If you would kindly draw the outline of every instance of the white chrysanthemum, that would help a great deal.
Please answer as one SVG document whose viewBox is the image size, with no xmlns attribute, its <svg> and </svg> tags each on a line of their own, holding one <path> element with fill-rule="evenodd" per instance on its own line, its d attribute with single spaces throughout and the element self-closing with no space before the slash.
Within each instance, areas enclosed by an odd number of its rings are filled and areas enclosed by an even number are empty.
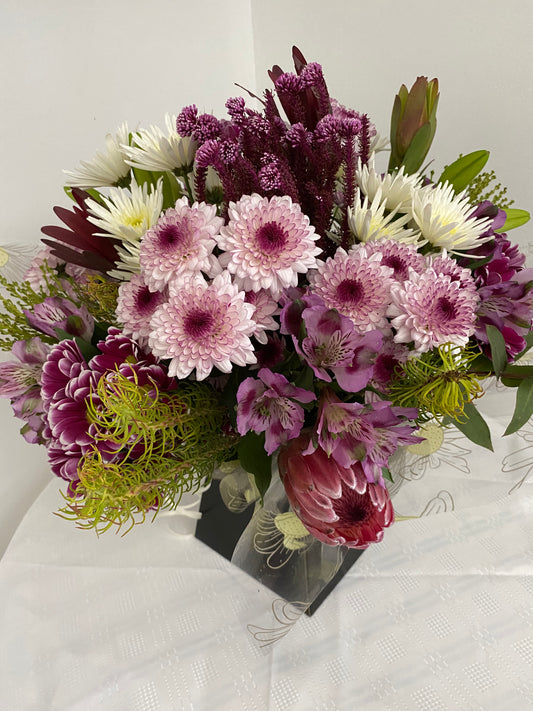
<svg viewBox="0 0 533 711">
<path fill-rule="evenodd" d="M 417 189 L 413 192 L 412 215 L 424 239 L 435 247 L 444 248 L 449 252 L 459 255 L 491 239 L 490 235 L 483 238 L 479 236 L 490 226 L 492 218 L 474 219 L 468 219 L 473 209 L 464 192 L 455 195 L 453 187 L 447 182 L 443 184 L 431 185 Z"/>
<path fill-rule="evenodd" d="M 233 363 L 242 367 L 257 362 L 250 337 L 258 326 L 253 319 L 254 306 L 244 302 L 245 295 L 231 280 L 230 274 L 226 271 L 219 275 L 209 284 L 200 275 L 183 280 L 182 286 L 171 295 L 168 302 L 158 307 L 151 320 L 151 333 L 149 339 L 149 346 L 154 356 L 169 360 L 168 375 L 184 379 L 195 369 L 198 381 L 206 378 L 215 366 L 225 374 L 231 371 Z"/>
<path fill-rule="evenodd" d="M 104 231 L 104 235 L 111 235 L 118 238 L 122 241 L 122 246 L 116 246 L 119 257 L 117 264 L 117 269 L 109 274 L 118 278 L 123 278 L 131 272 L 135 273 L 139 272 L 139 251 L 141 238 L 147 230 L 156 224 L 162 210 L 163 198 L 161 182 L 151 188 L 149 193 L 146 182 L 141 188 L 133 179 L 129 189 L 113 188 L 109 191 L 109 197 L 102 197 L 104 205 L 89 198 L 86 203 L 93 216 L 88 219 Z"/>
<path fill-rule="evenodd" d="M 294 203 L 289 196 L 275 196 L 270 199 L 254 194 L 244 196 L 236 203 L 230 203 L 228 224 L 221 228 L 217 243 L 224 252 L 220 258 L 220 263 L 234 275 L 239 286 L 246 291 L 257 291 L 267 288 L 275 297 L 285 288 L 298 285 L 298 274 L 304 274 L 317 265 L 316 256 L 322 251 L 314 243 L 319 237 L 298 204 Z"/>
<path fill-rule="evenodd" d="M 411 208 L 413 190 L 421 184 L 421 176 L 417 174 L 405 175 L 403 165 L 398 172 L 392 173 L 378 174 L 372 164 L 360 166 L 356 173 L 356 180 L 362 193 L 372 202 L 381 188 L 381 199 L 385 204 L 386 210 L 391 211 L 409 212 Z"/>
<path fill-rule="evenodd" d="M 172 280 L 182 275 L 201 271 L 211 276 L 213 263 L 219 264 L 211 253 L 216 246 L 215 237 L 224 221 L 216 215 L 216 206 L 203 203 L 195 203 L 189 207 L 188 198 L 184 197 L 176 202 L 175 207 L 166 210 L 155 225 L 144 235 L 140 249 L 140 263 L 146 284 L 153 291 L 160 290 Z"/>
<path fill-rule="evenodd" d="M 397 209 L 385 214 L 386 206 L 386 201 L 382 200 L 382 188 L 378 187 L 372 201 L 367 197 L 361 202 L 359 188 L 356 191 L 354 208 L 348 208 L 348 222 L 350 230 L 359 241 L 364 243 L 382 238 L 392 239 L 409 244 L 416 243 L 420 246 L 419 232 L 405 226 L 411 219 L 411 215 L 398 214 Z"/>
<path fill-rule="evenodd" d="M 165 114 L 166 133 L 156 126 L 152 126 L 148 129 L 142 130 L 133 135 L 133 146 L 124 145 L 123 149 L 127 155 L 127 162 L 130 166 L 150 171 L 170 171 L 188 169 L 192 169 L 196 147 L 196 143 L 190 138 L 179 136 L 176 130 L 176 116 Z"/>
<path fill-rule="evenodd" d="M 73 171 L 63 171 L 67 176 L 66 184 L 71 187 L 76 187 L 84 189 L 103 187 L 110 187 L 116 185 L 130 173 L 130 167 L 125 161 L 127 157 L 124 146 L 128 144 L 129 138 L 129 131 L 127 123 L 123 123 L 119 128 L 116 135 L 107 134 L 105 139 L 106 145 L 106 152 L 98 151 L 92 161 L 80 161 L 80 168 Z"/>
</svg>

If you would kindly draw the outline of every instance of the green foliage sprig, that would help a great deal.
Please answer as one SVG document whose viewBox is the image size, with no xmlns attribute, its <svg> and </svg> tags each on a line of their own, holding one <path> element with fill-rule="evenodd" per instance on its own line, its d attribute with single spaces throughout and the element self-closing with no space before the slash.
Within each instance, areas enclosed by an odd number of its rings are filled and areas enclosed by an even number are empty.
<svg viewBox="0 0 533 711">
<path fill-rule="evenodd" d="M 514 204 L 514 200 L 507 198 L 507 188 L 499 182 L 496 182 L 496 173 L 492 170 L 485 171 L 477 175 L 471 182 L 467 188 L 467 194 L 470 202 L 473 204 L 479 203 L 485 200 L 488 200 L 501 209 L 506 210 Z"/>
<path fill-rule="evenodd" d="M 49 296 L 64 296 L 64 287 L 60 285 L 57 278 L 52 271 L 44 267 L 43 272 L 46 285 L 35 291 L 28 282 L 24 281 L 19 282 L 7 280 L 4 276 L 0 275 L 0 285 L 2 289 L 0 293 L 0 349 L 9 351 L 16 341 L 29 339 L 38 335 L 43 342 L 51 344 L 57 342 L 57 338 L 45 335 L 28 324 L 23 310 L 33 310 L 34 306 L 41 303 Z"/>
</svg>

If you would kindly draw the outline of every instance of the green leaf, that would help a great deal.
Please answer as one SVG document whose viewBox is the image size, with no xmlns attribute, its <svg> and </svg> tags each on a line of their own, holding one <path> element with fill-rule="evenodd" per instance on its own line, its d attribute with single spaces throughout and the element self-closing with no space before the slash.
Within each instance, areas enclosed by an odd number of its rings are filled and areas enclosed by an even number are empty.
<svg viewBox="0 0 533 711">
<path fill-rule="evenodd" d="M 506 221 L 503 226 L 498 232 L 507 232 L 512 229 L 516 228 L 526 223 L 530 220 L 530 214 L 528 211 L 519 209 L 509 208 L 505 210 L 506 214 Z"/>
<path fill-rule="evenodd" d="M 501 375 L 501 382 L 508 387 L 518 387 L 525 378 L 533 377 L 533 366 L 519 366 L 521 365 L 514 366 L 512 365 L 507 367 Z"/>
<path fill-rule="evenodd" d="M 478 373 L 493 373 L 493 364 L 491 360 L 486 356 L 481 353 L 470 363 L 470 371 Z"/>
<path fill-rule="evenodd" d="M 467 419 L 462 421 L 456 420 L 451 421 L 466 437 L 476 444 L 493 451 L 493 447 L 489 427 L 473 403 L 467 403 L 464 408 L 464 414 Z"/>
<path fill-rule="evenodd" d="M 468 154 L 459 158 L 450 165 L 445 168 L 438 181 L 440 183 L 448 182 L 452 185 L 456 193 L 462 192 L 481 171 L 485 165 L 490 155 L 488 151 L 484 150 L 479 150 Z"/>
<path fill-rule="evenodd" d="M 518 387 L 517 391 L 516 404 L 512 419 L 505 432 L 504 437 L 517 431 L 526 424 L 533 413 L 533 378 L 529 378 L 522 381 Z"/>
<path fill-rule="evenodd" d="M 179 185 L 174 175 L 167 171 L 163 176 L 162 186 L 163 190 L 163 209 L 166 209 L 170 207 L 174 207 L 176 202 L 182 195 Z"/>
<path fill-rule="evenodd" d="M 402 163 L 404 167 L 405 173 L 410 174 L 415 173 L 421 166 L 430 148 L 432 140 L 432 128 L 430 123 L 425 123 L 417 132 L 413 138 L 406 152 Z"/>
<path fill-rule="evenodd" d="M 253 432 L 249 432 L 242 437 L 238 445 L 238 457 L 243 468 L 248 472 L 254 475 L 257 487 L 262 499 L 268 489 L 271 479 L 271 456 L 266 453 L 265 448 L 265 437 L 264 433 L 259 435 Z"/>
<path fill-rule="evenodd" d="M 499 377 L 502 372 L 506 367 L 508 362 L 505 344 L 505 340 L 501 332 L 495 326 L 488 324 L 486 330 L 491 349 L 492 363 L 494 367 L 495 376 Z"/>
</svg>

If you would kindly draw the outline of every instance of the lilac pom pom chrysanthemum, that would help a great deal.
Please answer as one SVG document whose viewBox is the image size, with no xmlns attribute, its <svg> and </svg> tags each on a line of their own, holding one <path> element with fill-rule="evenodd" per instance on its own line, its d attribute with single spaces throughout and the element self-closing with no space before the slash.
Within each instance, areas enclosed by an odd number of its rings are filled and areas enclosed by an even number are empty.
<svg viewBox="0 0 533 711">
<path fill-rule="evenodd" d="M 234 274 L 237 282 L 245 291 L 270 290 L 275 297 L 285 288 L 298 285 L 298 274 L 303 274 L 316 266 L 316 256 L 322 251 L 314 244 L 319 237 L 298 204 L 294 203 L 288 196 L 275 196 L 270 199 L 255 194 L 243 196 L 237 203 L 229 203 L 229 223 L 220 229 L 219 246 L 224 252 L 220 258 L 221 264 Z"/>
<path fill-rule="evenodd" d="M 321 297 L 328 308 L 336 309 L 342 314 L 350 318 L 357 332 L 364 333 L 371 330 L 387 328 L 388 324 L 385 313 L 390 302 L 390 293 L 393 269 L 382 264 L 382 256 L 379 252 L 369 256 L 365 247 L 351 250 L 348 254 L 341 248 L 319 268 L 312 287 L 313 293 Z"/>
<path fill-rule="evenodd" d="M 150 320 L 155 311 L 167 298 L 167 292 L 152 292 L 145 283 L 143 275 L 132 275 L 131 281 L 120 284 L 116 311 L 117 317 L 124 326 L 123 332 L 136 340 L 142 346 L 147 345 L 150 332 Z"/>
<path fill-rule="evenodd" d="M 397 331 L 394 340 L 399 343 L 414 343 L 416 354 L 422 353 L 449 342 L 462 346 L 466 345 L 474 330 L 478 297 L 476 293 L 462 288 L 459 280 L 453 281 L 449 275 L 438 274 L 434 269 L 430 268 L 420 275 L 411 270 L 410 279 L 402 284 L 395 282 L 391 290 L 392 302 L 388 312 L 392 319 L 392 325 Z"/>
<path fill-rule="evenodd" d="M 150 350 L 158 357 L 170 360 L 168 371 L 171 376 L 186 378 L 195 368 L 197 380 L 201 380 L 208 376 L 214 366 L 223 372 L 231 372 L 232 363 L 242 366 L 257 362 L 250 337 L 258 327 L 252 318 L 254 306 L 244 302 L 245 294 L 232 284 L 229 272 L 224 272 L 208 284 L 201 276 L 184 280 L 181 286 L 173 291 L 168 302 L 160 306 L 153 315 L 151 323 L 152 330 L 149 340 Z"/>
<path fill-rule="evenodd" d="M 212 270 L 216 261 L 212 253 L 216 243 L 214 238 L 223 223 L 222 219 L 216 216 L 216 206 L 203 203 L 195 203 L 190 207 L 185 196 L 177 201 L 175 207 L 167 209 L 154 227 L 147 231 L 142 240 L 140 251 L 140 263 L 145 281 L 151 291 L 160 291 L 173 279 L 188 273 L 203 271 L 209 274 Z"/>
</svg>

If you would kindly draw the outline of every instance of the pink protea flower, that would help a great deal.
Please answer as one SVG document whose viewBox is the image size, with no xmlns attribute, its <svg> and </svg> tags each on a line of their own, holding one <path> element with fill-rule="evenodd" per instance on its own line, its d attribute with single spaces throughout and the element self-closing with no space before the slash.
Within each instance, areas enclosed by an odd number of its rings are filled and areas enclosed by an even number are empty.
<svg viewBox="0 0 533 711">
<path fill-rule="evenodd" d="M 392 504 L 386 488 L 368 481 L 358 461 L 348 468 L 342 467 L 320 447 L 310 454 L 304 454 L 310 436 L 302 435 L 282 448 L 278 460 L 280 475 L 292 508 L 309 532 L 319 540 L 328 545 L 343 545 L 353 548 L 366 548 L 372 543 L 382 541 L 384 530 L 394 522 L 394 514 Z"/>
<path fill-rule="evenodd" d="M 384 238 L 369 242 L 365 244 L 365 252 L 369 255 L 376 253 L 382 254 L 381 264 L 393 269 L 392 278 L 397 281 L 403 282 L 409 277 L 409 268 L 414 269 L 418 274 L 426 269 L 425 257 L 418 252 L 415 245 L 403 243 L 393 239 L 388 239 Z"/>
<path fill-rule="evenodd" d="M 391 305 L 387 313 L 392 319 L 392 325 L 396 331 L 394 339 L 397 343 L 414 343 L 414 354 L 422 353 L 449 342 L 464 346 L 475 331 L 476 311 L 479 299 L 477 293 L 467 289 L 462 289 L 460 280 L 454 280 L 448 275 L 438 274 L 432 267 L 420 274 L 411 271 L 409 280 L 402 284 L 394 283 L 391 290 Z"/>
<path fill-rule="evenodd" d="M 216 215 L 216 206 L 203 203 L 195 203 L 190 207 L 187 198 L 183 197 L 177 201 L 175 207 L 167 209 L 152 228 L 144 234 L 140 248 L 140 263 L 145 282 L 152 292 L 160 291 L 173 279 L 184 274 L 202 271 L 210 275 L 216 261 L 212 253 L 216 243 L 214 238 L 224 221 Z"/>
<path fill-rule="evenodd" d="M 263 368 L 258 373 L 258 379 L 248 378 L 241 383 L 237 392 L 237 427 L 239 434 L 244 435 L 251 430 L 257 433 L 265 432 L 265 450 L 271 455 L 282 443 L 299 435 L 304 421 L 304 409 L 297 403 L 307 403 L 316 399 L 315 393 L 294 386 L 282 375 Z"/>
<path fill-rule="evenodd" d="M 154 292 L 150 291 L 144 280 L 143 276 L 135 273 L 129 281 L 120 284 L 116 312 L 117 317 L 123 325 L 123 332 L 133 338 L 142 346 L 147 345 L 150 332 L 150 320 L 157 307 L 166 301 L 168 295 L 167 290 Z"/>
<path fill-rule="evenodd" d="M 159 306 L 152 317 L 149 344 L 151 350 L 156 357 L 170 360 L 168 368 L 169 375 L 185 379 L 195 368 L 198 381 L 206 378 L 214 366 L 226 373 L 231 371 L 233 363 L 242 366 L 257 362 L 250 337 L 258 327 L 253 320 L 254 306 L 245 302 L 245 295 L 231 280 L 230 274 L 225 271 L 208 284 L 201 276 L 184 280 L 183 285 L 172 292 L 168 302 Z"/>
<path fill-rule="evenodd" d="M 347 253 L 340 247 L 334 256 L 318 267 L 318 273 L 313 277 L 312 292 L 321 297 L 328 308 L 333 308 L 351 319 L 356 330 L 361 333 L 377 329 L 388 329 L 386 314 L 390 301 L 393 269 L 382 264 L 382 255 L 378 252 L 368 256 L 364 245 Z"/>
<path fill-rule="evenodd" d="M 303 274 L 316 266 L 316 256 L 322 251 L 315 244 L 319 237 L 298 204 L 294 203 L 288 196 L 275 196 L 270 199 L 255 194 L 243 196 L 237 203 L 229 203 L 229 224 L 221 228 L 217 243 L 224 252 L 220 257 L 220 263 L 234 275 L 238 284 L 246 291 L 270 290 L 275 297 L 285 288 L 297 285 L 298 274 Z"/>
<path fill-rule="evenodd" d="M 275 331 L 279 329 L 278 323 L 274 320 L 273 315 L 279 314 L 279 308 L 278 303 L 267 290 L 261 290 L 257 292 L 252 291 L 246 292 L 245 299 L 246 303 L 252 304 L 255 308 L 252 318 L 256 324 L 256 329 L 253 334 L 257 341 L 262 344 L 266 344 L 268 339 L 266 331 Z"/>
</svg>

